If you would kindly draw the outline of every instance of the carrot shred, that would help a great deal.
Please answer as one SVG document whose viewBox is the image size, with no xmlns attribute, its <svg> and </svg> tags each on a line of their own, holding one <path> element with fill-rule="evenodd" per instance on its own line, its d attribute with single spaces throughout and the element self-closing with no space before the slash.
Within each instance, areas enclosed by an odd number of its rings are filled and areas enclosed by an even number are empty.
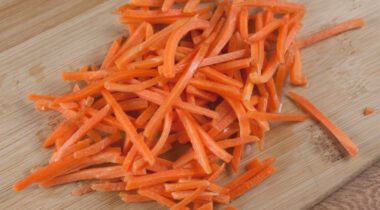
<svg viewBox="0 0 380 210">
<path fill-rule="evenodd" d="M 375 111 L 375 109 L 371 107 L 367 107 L 363 110 L 363 114 L 366 116 L 374 113 Z"/>
<path fill-rule="evenodd" d="M 336 138 L 348 153 L 349 155 L 353 156 L 357 155 L 359 151 L 357 147 L 347 135 L 340 129 L 327 118 L 321 111 L 305 98 L 302 96 L 294 92 L 290 91 L 288 93 L 288 97 L 292 99 L 294 102 L 311 115 L 318 121 L 326 127 Z"/>
<path fill-rule="evenodd" d="M 360 19 L 355 19 L 349 20 L 337 25 L 319 32 L 298 41 L 297 42 L 297 46 L 300 48 L 304 48 L 309 46 L 315 43 L 328 38 L 335 35 L 351 30 L 356 29 L 363 27 L 365 23 L 363 19 L 359 18 Z"/>
<path fill-rule="evenodd" d="M 64 71 L 61 80 L 75 82 L 73 87 L 65 94 L 56 96 L 32 94 L 28 96 L 37 111 L 55 111 L 63 119 L 43 141 L 42 146 L 53 150 L 47 165 L 33 168 L 30 173 L 13 186 L 14 191 L 20 191 L 32 184 L 48 187 L 76 182 L 84 183 L 72 191 L 72 195 L 82 195 L 91 192 L 117 192 L 125 203 L 155 202 L 171 209 L 213 209 L 216 204 L 228 204 L 271 176 L 275 171 L 273 164 L 275 158 L 243 160 L 244 155 L 252 145 L 262 152 L 270 139 L 269 131 L 279 122 L 300 122 L 312 117 L 324 125 L 337 139 L 352 157 L 358 153 L 358 149 L 348 136 L 335 125 L 313 105 L 303 97 L 291 91 L 287 95 L 309 114 L 281 113 L 283 93 L 289 76 L 289 83 L 295 86 L 307 85 L 307 78 L 302 66 L 301 50 L 313 44 L 338 34 L 365 26 L 362 18 L 347 21 L 301 39 L 296 38 L 302 26 L 306 10 L 304 4 L 273 0 L 132 0 L 116 9 L 120 23 L 125 24 L 129 34 L 116 37 L 100 63 L 80 65 L 77 71 Z M 227 169 L 237 172 L 242 168 L 247 169 L 241 175 L 231 179 L 224 187 L 215 183 L 217 179 L 223 177 Z M 362 114 L 367 115 L 374 112 L 374 108 L 366 107 Z M 245 167 L 241 167 L 241 162 L 249 162 Z M 236 209 L 231 206 L 226 209 Z"/>
</svg>

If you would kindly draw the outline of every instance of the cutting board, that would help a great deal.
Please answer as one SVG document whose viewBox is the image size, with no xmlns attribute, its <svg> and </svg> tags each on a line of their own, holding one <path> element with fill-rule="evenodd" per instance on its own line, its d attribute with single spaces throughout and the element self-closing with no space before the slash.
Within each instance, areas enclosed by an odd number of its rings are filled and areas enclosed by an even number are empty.
<svg viewBox="0 0 380 210">
<path fill-rule="evenodd" d="M 312 120 L 294 124 L 273 124 L 272 129 L 267 136 L 265 150 L 260 152 L 252 147 L 241 163 L 246 164 L 251 158 L 275 156 L 277 173 L 263 184 L 233 202 L 233 205 L 241 209 L 300 209 L 312 206 L 366 168 L 370 164 L 380 157 L 380 114 L 363 117 L 362 110 L 368 105 L 380 110 L 380 39 L 380 2 L 376 0 L 304 0 L 308 11 L 300 37 L 347 19 L 357 17 L 365 17 L 367 24 L 362 30 L 353 31 L 328 40 L 302 51 L 304 71 L 309 80 L 309 85 L 304 88 L 285 87 L 305 95 L 350 136 L 360 149 L 360 154 L 354 158 L 349 158 L 341 151 L 334 138 Z M 32 103 L 26 100 L 28 93 L 63 94 L 73 86 L 60 80 L 60 73 L 65 70 L 75 70 L 84 64 L 100 63 L 112 40 L 119 34 L 126 34 L 126 28 L 117 22 L 117 16 L 111 12 L 126 0 L 57 0 L 53 1 L 41 0 L 1 0 L 0 5 L 0 177 L 0 209 L 136 209 L 156 209 L 163 208 L 153 203 L 127 205 L 120 201 L 116 193 L 96 193 L 79 197 L 75 197 L 69 194 L 76 184 L 48 189 L 43 189 L 33 186 L 19 193 L 12 192 L 12 185 L 28 173 L 31 168 L 45 163 L 52 152 L 41 148 L 40 144 L 60 118 L 54 113 L 36 112 Z M 283 112 L 301 112 L 288 99 L 284 99 Z M 224 183 L 232 177 L 232 173 L 221 178 L 220 182 Z"/>
</svg>

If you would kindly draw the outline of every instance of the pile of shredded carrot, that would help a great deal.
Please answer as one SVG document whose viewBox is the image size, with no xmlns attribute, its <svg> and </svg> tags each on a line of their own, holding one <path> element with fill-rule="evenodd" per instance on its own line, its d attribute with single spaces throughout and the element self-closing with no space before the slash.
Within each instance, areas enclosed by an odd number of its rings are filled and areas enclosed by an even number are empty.
<svg viewBox="0 0 380 210">
<path fill-rule="evenodd" d="M 228 204 L 265 180 L 275 172 L 273 157 L 252 160 L 241 175 L 234 178 L 228 183 L 222 184 L 217 181 L 229 164 L 234 172 L 239 172 L 246 144 L 255 144 L 261 151 L 265 146 L 265 137 L 272 121 L 301 122 L 307 118 L 306 114 L 279 113 L 283 94 L 283 88 L 288 76 L 293 86 L 305 86 L 308 78 L 302 73 L 301 49 L 322 40 L 345 31 L 362 27 L 365 22 L 361 19 L 350 20 L 302 39 L 295 39 L 301 27 L 305 9 L 304 5 L 274 0 L 226 0 L 222 2 L 193 0 L 133 0 L 117 9 L 120 16 L 120 21 L 129 28 L 129 36 L 116 38 L 100 66 L 94 65 L 81 67 L 78 72 L 63 72 L 62 80 L 79 82 L 71 92 L 60 96 L 30 95 L 29 99 L 35 102 L 35 109 L 43 111 L 52 110 L 60 113 L 63 119 L 43 143 L 43 148 L 53 148 L 54 152 L 46 166 L 35 168 L 30 174 L 15 184 L 14 191 L 20 191 L 34 183 L 44 188 L 80 181 L 86 181 L 72 193 L 79 195 L 91 192 L 117 192 L 125 203 L 155 201 L 171 209 L 213 209 L 216 203 Z M 336 126 L 308 100 L 294 92 L 289 92 L 288 96 L 313 118 L 317 120 L 331 132 L 351 156 L 358 154 L 358 149 L 346 134 Z"/>
</svg>

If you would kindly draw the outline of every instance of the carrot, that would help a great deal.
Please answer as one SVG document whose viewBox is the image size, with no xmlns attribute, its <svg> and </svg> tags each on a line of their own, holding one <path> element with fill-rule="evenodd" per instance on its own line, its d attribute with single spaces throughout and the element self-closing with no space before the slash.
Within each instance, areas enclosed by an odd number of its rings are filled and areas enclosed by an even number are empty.
<svg viewBox="0 0 380 210">
<path fill-rule="evenodd" d="M 353 19 L 349 20 L 337 25 L 324 30 L 316 33 L 310 36 L 297 41 L 297 46 L 302 49 L 320 41 L 339 34 L 347 31 L 357 29 L 363 27 L 365 23 L 363 19 L 359 18 L 360 19 Z"/>
<path fill-rule="evenodd" d="M 121 138 L 117 132 L 116 134 L 105 138 L 98 142 L 90 146 L 77 151 L 73 154 L 76 159 L 80 158 L 85 157 L 96 154 L 106 148 L 112 144 L 116 142 Z"/>
<path fill-rule="evenodd" d="M 244 184 L 237 187 L 237 188 L 230 192 L 231 199 L 233 200 L 240 196 L 244 193 L 256 186 L 262 182 L 275 172 L 275 169 L 270 166 L 261 171 L 261 172 L 254 177 L 250 179 L 245 183 Z"/>
<path fill-rule="evenodd" d="M 201 89 L 212 92 L 217 93 L 217 94 L 227 96 L 236 99 L 240 99 L 241 97 L 241 93 L 240 89 L 234 87 L 230 87 L 226 85 L 215 82 L 212 82 L 208 80 L 202 80 L 192 79 L 190 82 L 190 84 L 200 89 Z"/>
<path fill-rule="evenodd" d="M 271 165 L 274 161 L 274 159 L 273 158 L 269 158 L 265 160 L 264 160 L 263 164 L 260 165 L 260 167 L 250 169 L 244 173 L 240 176 L 236 178 L 232 181 L 227 184 L 224 187 L 226 191 L 227 189 L 231 191 L 235 190 L 235 188 L 236 188 L 243 184 L 250 179 L 267 167 Z"/>
<path fill-rule="evenodd" d="M 142 82 L 137 84 L 132 84 L 126 85 L 109 82 L 105 82 L 104 86 L 105 86 L 106 89 L 111 91 L 128 92 L 135 92 L 144 90 L 150 87 L 154 86 L 160 82 L 164 81 L 163 80 L 163 78 L 159 76 Z"/>
<path fill-rule="evenodd" d="M 293 85 L 302 85 L 300 86 L 306 85 L 307 81 L 306 77 L 302 74 L 302 67 L 300 50 L 297 47 L 295 50 L 294 61 L 292 66 L 290 70 L 290 80 Z"/>
<path fill-rule="evenodd" d="M 240 5 L 244 6 L 255 7 L 263 7 L 275 12 L 289 12 L 287 13 L 293 12 L 300 11 L 304 10 L 304 6 L 301 4 L 292 3 L 284 2 L 269 0 L 247 0 L 245 1 L 240 3 Z"/>
<path fill-rule="evenodd" d="M 109 192 L 120 191 L 124 191 L 125 187 L 125 182 L 105 182 L 103 183 L 99 183 L 91 184 L 91 189 L 92 189 L 98 192 Z"/>
<path fill-rule="evenodd" d="M 57 185 L 59 185 L 71 182 L 83 180 L 98 179 L 109 179 L 122 177 L 128 174 L 123 170 L 124 169 L 120 166 L 108 166 L 110 167 L 105 167 L 86 169 L 80 171 L 57 177 L 41 183 L 41 186 L 45 187 L 49 187 Z"/>
<path fill-rule="evenodd" d="M 375 112 L 375 109 L 371 107 L 366 107 L 363 112 L 364 115 L 366 116 L 371 114 Z"/>
<path fill-rule="evenodd" d="M 122 192 L 120 193 L 119 194 L 119 195 L 124 202 L 126 203 L 143 202 L 148 202 L 153 200 L 149 198 L 141 195 L 139 194 L 133 194 Z"/>
<path fill-rule="evenodd" d="M 177 169 L 173 170 L 169 170 L 146 175 L 137 177 L 133 176 L 128 180 L 127 184 L 126 189 L 134 189 L 138 188 L 151 186 L 157 184 L 163 183 L 167 181 L 173 180 L 177 180 L 179 178 L 191 176 L 192 176 L 198 173 L 197 172 L 191 169 Z"/>
<path fill-rule="evenodd" d="M 189 82 L 189 81 L 194 74 L 205 54 L 208 48 L 208 44 L 207 43 L 202 45 L 202 46 L 198 52 L 195 56 L 191 64 L 188 68 L 186 72 L 179 78 L 177 83 L 176 84 L 173 88 L 170 94 L 165 101 L 158 109 L 147 124 L 143 134 L 147 137 L 149 137 L 154 133 L 158 126 L 160 121 L 162 120 L 164 116 L 169 110 L 172 106 L 174 102 L 179 96 L 186 87 L 186 86 Z"/>
<path fill-rule="evenodd" d="M 303 121 L 308 118 L 306 117 L 308 116 L 301 114 L 295 114 L 277 113 L 272 113 L 254 112 L 249 112 L 248 115 L 249 118 L 252 118 L 257 120 L 268 121 Z"/>
<path fill-rule="evenodd" d="M 251 43 L 258 41 L 262 39 L 280 27 L 284 24 L 284 19 L 274 19 L 274 20 L 270 22 L 270 23 L 266 25 L 259 31 L 248 37 L 248 41 Z"/>
<path fill-rule="evenodd" d="M 232 36 L 234 32 L 236 24 L 237 17 L 239 13 L 240 8 L 236 5 L 234 3 L 238 1 L 234 0 L 230 6 L 226 22 L 217 37 L 214 43 L 210 46 L 210 50 L 209 51 L 208 56 L 214 56 L 218 54 L 219 54 L 222 49 L 227 43 Z"/>
<path fill-rule="evenodd" d="M 150 164 L 154 163 L 155 159 L 151 152 L 145 143 L 139 136 L 136 131 L 136 129 L 122 109 L 118 103 L 109 92 L 105 91 L 102 91 L 102 95 L 106 100 L 112 107 L 116 116 L 116 117 L 121 124 L 124 130 L 131 140 L 136 148 Z"/>
<path fill-rule="evenodd" d="M 107 115 L 110 109 L 110 106 L 107 105 L 95 115 L 91 118 L 86 121 L 67 141 L 61 146 L 57 152 L 56 160 L 59 160 L 62 156 L 66 149 L 71 145 L 77 142 L 81 138 Z"/>
<path fill-rule="evenodd" d="M 119 50 L 122 44 L 122 37 L 118 37 L 120 38 L 115 39 L 104 60 L 101 66 L 101 69 L 103 69 L 111 67 L 113 64 L 113 58 Z"/>
<path fill-rule="evenodd" d="M 357 155 L 358 151 L 357 147 L 347 135 L 340 129 L 327 118 L 321 111 L 305 98 L 302 96 L 294 92 L 290 91 L 288 93 L 288 97 L 292 99 L 298 105 L 312 116 L 318 121 L 326 127 L 336 138 L 348 153 L 349 155 L 353 156 Z"/>
<path fill-rule="evenodd" d="M 282 92 L 289 74 L 291 84 L 297 86 L 306 84 L 307 80 L 302 71 L 301 49 L 314 43 L 345 31 L 362 27 L 365 22 L 361 19 L 351 20 L 297 41 L 297 36 L 306 12 L 304 5 L 276 0 L 230 0 L 221 2 L 213 0 L 132 0 L 116 9 L 121 23 L 126 25 L 129 35 L 117 37 L 110 46 L 101 64 L 82 64 L 77 72 L 62 72 L 62 80 L 77 82 L 67 94 L 54 96 L 33 94 L 29 96 L 37 111 L 56 111 L 63 119 L 43 142 L 43 146 L 55 149 L 47 165 L 34 168 L 28 175 L 14 185 L 14 190 L 19 191 L 34 183 L 46 187 L 76 182 L 88 182 L 73 190 L 72 194 L 79 195 L 91 192 L 118 192 L 121 199 L 126 203 L 154 201 L 171 209 L 213 209 L 215 204 L 228 204 L 269 177 L 274 171 L 272 165 L 274 158 L 247 160 L 246 171 L 222 187 L 214 182 L 230 168 L 235 172 L 239 171 L 245 144 L 255 144 L 260 151 L 264 150 L 271 121 L 300 122 L 308 117 L 304 114 L 281 113 Z M 304 98 L 290 91 L 289 97 L 329 129 L 352 157 L 358 153 L 358 149 L 345 134 L 327 119 L 320 111 Z M 367 107 L 365 114 L 373 111 Z"/>
<path fill-rule="evenodd" d="M 179 28 L 173 33 L 169 36 L 167 43 L 165 48 L 164 61 L 163 65 L 165 70 L 163 74 L 166 78 L 172 78 L 175 76 L 174 63 L 174 55 L 180 39 L 190 31 L 198 29 L 204 29 L 208 27 L 209 27 L 209 23 L 206 21 L 198 19 L 194 18 L 196 19 L 192 19 L 184 25 Z"/>
<path fill-rule="evenodd" d="M 185 128 L 186 131 L 190 139 L 192 146 L 194 149 L 197 160 L 207 174 L 211 173 L 211 169 L 210 166 L 209 161 L 206 154 L 205 147 L 200 137 L 195 124 L 193 120 L 191 120 L 187 113 L 179 110 L 176 110 L 179 118 Z"/>
<path fill-rule="evenodd" d="M 146 52 L 147 49 L 156 43 L 159 42 L 165 38 L 172 32 L 176 30 L 181 26 L 187 22 L 184 20 L 179 20 L 157 33 L 152 36 L 144 42 L 133 47 L 124 52 L 115 62 L 118 67 L 121 68 L 127 64 L 133 59 L 137 57 Z"/>
</svg>

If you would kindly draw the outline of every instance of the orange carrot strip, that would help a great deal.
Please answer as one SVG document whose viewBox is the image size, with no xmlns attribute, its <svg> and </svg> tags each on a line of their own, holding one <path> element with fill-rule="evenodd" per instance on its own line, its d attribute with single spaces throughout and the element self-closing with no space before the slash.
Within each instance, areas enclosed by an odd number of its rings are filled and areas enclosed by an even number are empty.
<svg viewBox="0 0 380 210">
<path fill-rule="evenodd" d="M 107 53 L 103 62 L 101 66 L 101 69 L 103 69 L 111 67 L 113 64 L 113 58 L 120 48 L 122 43 L 122 37 L 118 37 L 120 38 L 115 39 Z"/>
<path fill-rule="evenodd" d="M 221 18 L 224 12 L 224 2 L 221 3 L 219 2 L 217 7 L 212 16 L 209 22 L 210 24 L 209 28 L 205 29 L 202 34 L 201 36 L 204 38 L 205 38 L 209 37 L 212 32 L 216 27 L 217 24 Z"/>
<path fill-rule="evenodd" d="M 178 99 L 174 101 L 174 106 L 182 109 L 195 114 L 198 114 L 209 117 L 209 118 L 218 119 L 219 117 L 218 113 L 204 107 L 185 102 L 179 99 Z M 138 96 L 144 99 L 154 103 L 160 105 L 164 104 L 165 100 L 164 100 L 162 95 L 158 93 L 149 90 L 145 90 L 136 93 Z"/>
<path fill-rule="evenodd" d="M 358 151 L 357 147 L 348 136 L 324 115 L 321 111 L 305 98 L 302 96 L 297 94 L 297 93 L 291 91 L 287 93 L 289 97 L 295 102 L 303 109 L 306 111 L 322 124 L 333 134 L 348 153 L 349 155 L 353 156 L 357 155 Z"/>
<path fill-rule="evenodd" d="M 158 126 L 164 117 L 167 112 L 171 109 L 176 99 L 178 99 L 180 95 L 186 87 L 186 86 L 195 73 L 208 48 L 208 43 L 204 43 L 206 44 L 202 44 L 202 46 L 193 59 L 190 66 L 188 67 L 187 71 L 182 74 L 168 96 L 164 102 L 158 109 L 147 124 L 144 131 L 144 136 L 149 137 L 156 132 Z"/>
<path fill-rule="evenodd" d="M 121 108 L 125 111 L 131 111 L 140 110 L 144 109 L 148 107 L 148 102 L 146 100 L 139 98 L 136 98 L 127 100 L 123 101 L 120 101 L 119 104 Z"/>
<path fill-rule="evenodd" d="M 243 40 L 247 40 L 248 36 L 248 20 L 249 22 L 248 13 L 248 9 L 246 8 L 242 8 L 239 15 L 239 30 L 241 37 Z"/>
<path fill-rule="evenodd" d="M 168 37 L 171 33 L 187 22 L 186 20 L 179 20 L 174 23 L 159 32 L 156 33 L 152 36 L 142 43 L 130 48 L 121 55 L 115 62 L 118 67 L 121 68 L 132 61 L 134 59 L 139 56 L 143 54 L 151 47 L 155 44 L 160 42 L 164 39 Z"/>
<path fill-rule="evenodd" d="M 109 167 L 104 167 L 85 169 L 80 171 L 57 177 L 41 183 L 41 186 L 45 187 L 49 187 L 62 184 L 79 181 L 81 180 L 100 179 L 109 179 L 123 177 L 129 174 L 120 166 L 107 166 Z"/>
<path fill-rule="evenodd" d="M 353 19 L 349 20 L 337 25 L 324 30 L 316 33 L 310 36 L 297 41 L 297 46 L 301 49 L 309 46 L 313 44 L 328 38 L 339 34 L 347 31 L 357 29 L 363 27 L 365 23 L 363 19 L 359 18 L 360 19 Z"/>
<path fill-rule="evenodd" d="M 264 169 L 269 166 L 274 162 L 274 158 L 269 158 L 265 160 L 264 160 L 262 164 L 259 167 L 253 168 L 247 171 L 238 177 L 237 177 L 224 186 L 225 190 L 229 189 L 231 191 L 243 184 L 250 179 L 259 173 Z"/>
<path fill-rule="evenodd" d="M 196 126 L 187 113 L 179 110 L 176 110 L 179 118 L 185 128 L 186 131 L 190 139 L 192 146 L 194 149 L 196 158 L 199 163 L 207 174 L 211 174 L 211 170 L 208 158 L 206 154 L 205 147 L 202 140 L 201 139 L 197 130 Z"/>
<path fill-rule="evenodd" d="M 57 152 L 56 160 L 57 160 L 61 159 L 63 154 L 67 148 L 71 145 L 75 143 L 83 137 L 89 131 L 96 125 L 105 118 L 108 113 L 110 109 L 110 105 L 106 105 L 105 107 L 100 110 L 97 114 L 93 116 L 84 123 L 68 140 L 61 146 Z"/>
<path fill-rule="evenodd" d="M 94 144 L 93 144 L 90 146 L 81 150 L 79 150 L 74 153 L 74 157 L 77 159 L 84 157 L 85 157 L 96 154 L 103 150 L 109 146 L 116 142 L 120 139 L 120 136 L 117 132 L 116 134 L 109 136 Z"/>
<path fill-rule="evenodd" d="M 70 155 L 76 152 L 89 146 L 91 142 L 91 140 L 87 138 L 88 139 L 86 139 L 79 141 L 76 143 L 68 147 L 62 155 L 62 157 L 65 157 Z"/>
<path fill-rule="evenodd" d="M 127 190 L 140 188 L 154 185 L 162 183 L 169 181 L 173 181 L 178 179 L 180 178 L 192 176 L 198 174 L 195 170 L 189 169 L 176 169 L 172 170 L 169 170 L 155 173 L 141 176 L 133 176 L 128 180 L 126 190 L 127 188 Z"/>
<path fill-rule="evenodd" d="M 164 70 L 163 75 L 167 78 L 172 78 L 175 76 L 174 63 L 174 55 L 176 51 L 179 42 L 183 37 L 185 35 L 190 31 L 198 29 L 204 29 L 208 27 L 209 25 L 210 24 L 206 21 L 195 18 L 193 18 L 188 22 L 180 27 L 174 32 L 170 35 L 167 42 L 166 43 L 163 66 Z"/>
<path fill-rule="evenodd" d="M 241 102 L 232 100 L 233 99 L 226 98 L 226 101 L 229 103 L 237 117 L 239 123 L 240 131 L 240 137 L 245 138 L 249 136 L 251 131 L 250 129 L 250 125 L 248 117 L 244 108 L 244 107 Z M 234 148 L 233 158 L 231 162 L 232 167 L 234 171 L 237 171 L 238 169 L 243 151 L 243 147 L 240 145 Z"/>
<path fill-rule="evenodd" d="M 255 7 L 263 7 L 268 9 L 271 11 L 275 12 L 288 13 L 300 11 L 305 10 L 304 5 L 301 4 L 284 2 L 269 0 L 247 0 L 240 3 L 238 4 L 242 6 Z"/>
<path fill-rule="evenodd" d="M 251 118 L 258 120 L 265 121 L 297 121 L 295 122 L 304 121 L 306 118 L 307 120 L 307 116 L 303 114 L 296 114 L 278 113 L 274 113 L 256 112 L 248 112 L 248 117 Z"/>
<path fill-rule="evenodd" d="M 307 84 L 307 80 L 305 76 L 302 73 L 302 68 L 301 55 L 300 50 L 296 47 L 295 51 L 294 60 L 293 64 L 290 70 L 290 80 L 293 85 L 302 86 Z"/>
<path fill-rule="evenodd" d="M 199 207 L 195 209 L 197 210 L 213 210 L 213 202 L 208 202 L 206 203 Z"/>
<path fill-rule="evenodd" d="M 192 79 L 190 82 L 190 84 L 200 89 L 206 90 L 212 92 L 214 92 L 220 95 L 222 95 L 236 99 L 240 99 L 241 97 L 241 92 L 239 89 L 215 82 L 212 82 L 208 80 L 204 80 Z"/>
<path fill-rule="evenodd" d="M 110 75 L 111 73 L 110 71 L 104 70 L 97 70 L 99 71 L 83 72 L 63 72 L 62 75 L 62 79 L 66 81 L 72 81 L 89 80 L 97 80 L 102 79 Z"/>
<path fill-rule="evenodd" d="M 130 84 L 124 85 L 126 84 L 121 84 L 109 82 L 105 82 L 105 88 L 108 90 L 113 91 L 130 92 L 134 92 L 141 91 L 145 89 L 149 88 L 158 84 L 158 83 L 163 81 L 163 78 L 159 76 L 142 82 L 137 84 Z"/>
<path fill-rule="evenodd" d="M 200 187 L 206 186 L 206 187 L 210 185 L 210 183 L 206 180 L 193 180 L 195 181 L 191 181 L 179 183 L 166 184 L 164 185 L 167 192 L 171 192 L 189 190 L 194 189 Z"/>
<path fill-rule="evenodd" d="M 284 24 L 284 19 L 274 19 L 274 20 L 270 22 L 270 23 L 266 25 L 259 31 L 250 36 L 249 35 L 248 41 L 251 43 L 253 43 L 262 39 L 280 27 Z"/>
<path fill-rule="evenodd" d="M 276 48 L 276 52 L 278 59 L 279 57 L 280 63 L 285 63 L 285 48 L 286 40 L 288 33 L 288 29 L 289 15 L 285 16 L 285 22 L 279 29 L 277 40 Z"/>
<path fill-rule="evenodd" d="M 197 7 L 200 2 L 200 0 L 188 0 L 183 9 L 183 12 L 186 13 L 193 12 L 196 7 Z"/>
<path fill-rule="evenodd" d="M 250 66 L 251 58 L 242 58 L 244 59 L 235 60 L 220 64 L 218 64 L 212 67 L 220 71 L 225 72 L 229 72 L 238 70 L 242 69 L 247 68 Z"/>
<path fill-rule="evenodd" d="M 240 196 L 244 193 L 261 183 L 265 180 L 276 171 L 275 170 L 273 167 L 269 166 L 262 170 L 262 171 L 252 178 L 248 180 L 247 181 L 247 182 L 239 186 L 235 189 L 230 192 L 230 196 L 232 200 L 233 200 Z"/>
<path fill-rule="evenodd" d="M 255 84 L 260 84 L 265 83 L 272 78 L 278 67 L 280 63 L 279 59 L 274 53 L 265 66 L 261 75 L 260 75 L 256 72 L 252 72 L 254 73 L 249 75 L 249 79 Z"/>
<path fill-rule="evenodd" d="M 46 139 L 43 144 L 43 147 L 46 148 L 52 146 L 58 138 L 59 138 L 65 135 L 63 134 L 69 133 L 69 135 L 70 135 L 75 132 L 76 128 L 77 127 L 73 125 L 66 121 L 65 121 L 61 123 L 55 128 L 55 129 Z"/>
<path fill-rule="evenodd" d="M 125 182 L 107 182 L 103 183 L 97 183 L 91 184 L 91 188 L 96 191 L 99 192 L 111 192 L 124 191 L 125 189 Z"/>
<path fill-rule="evenodd" d="M 191 86 L 188 86 L 186 89 L 186 91 L 187 93 L 195 96 L 201 98 L 199 99 L 204 99 L 204 100 L 213 102 L 217 100 L 217 96 L 213 94 L 207 92 L 199 89 L 195 87 Z"/>
<path fill-rule="evenodd" d="M 121 124 L 124 130 L 136 148 L 141 154 L 150 164 L 154 163 L 155 159 L 148 147 L 143 140 L 143 138 L 140 138 L 136 131 L 136 129 L 118 103 L 108 91 L 102 91 L 102 95 L 106 100 L 112 107 L 116 116 L 116 117 Z"/>
<path fill-rule="evenodd" d="M 170 208 L 171 207 L 176 204 L 175 203 L 175 202 L 170 199 L 163 196 L 158 193 L 157 193 L 153 191 L 148 188 L 149 189 L 141 188 L 138 190 L 138 194 L 143 195 L 141 196 L 147 197 L 158 202 L 158 203 L 168 207 Z"/>
<path fill-rule="evenodd" d="M 166 144 L 168 136 L 169 136 L 172 124 L 172 115 L 169 111 L 165 117 L 163 128 L 163 130 L 160 137 L 155 145 L 152 150 L 152 153 L 156 156 L 157 156 L 164 146 Z"/>
<path fill-rule="evenodd" d="M 137 203 L 144 202 L 149 202 L 153 200 L 149 198 L 141 195 L 139 194 L 133 194 L 122 192 L 120 193 L 119 194 L 119 195 L 124 202 L 127 203 L 132 203 L 139 202 Z"/>
<path fill-rule="evenodd" d="M 155 111 L 157 110 L 158 106 L 152 103 L 137 117 L 137 119 L 135 121 L 135 126 L 139 128 L 144 126 L 148 120 L 152 117 Z"/>
<path fill-rule="evenodd" d="M 99 163 L 98 164 L 110 161 L 115 161 L 115 152 L 110 150 L 97 155 L 90 158 L 75 159 L 71 156 L 66 157 L 56 162 L 50 164 L 35 171 L 30 175 L 26 177 L 22 180 L 16 183 L 13 188 L 17 192 L 22 190 L 31 184 L 40 182 L 47 179 L 51 179 L 67 172 L 68 171 L 82 167 L 91 165 L 95 163 Z"/>
<path fill-rule="evenodd" d="M 239 7 L 233 3 L 230 7 L 228 13 L 226 22 L 217 37 L 214 43 L 210 46 L 210 50 L 209 51 L 208 56 L 214 56 L 219 54 L 223 48 L 225 46 L 232 36 L 236 27 L 237 17 L 239 13 L 240 7 Z"/>
<path fill-rule="evenodd" d="M 136 61 L 127 65 L 127 69 L 129 70 L 136 69 L 145 69 L 154 68 L 162 64 L 163 62 L 163 57 L 161 56 L 156 56 L 154 57 L 148 58 L 144 60 L 138 61 Z"/>
<path fill-rule="evenodd" d="M 176 0 L 164 0 L 162 5 L 161 10 L 165 12 L 169 10 L 174 5 L 175 1 Z"/>
</svg>

